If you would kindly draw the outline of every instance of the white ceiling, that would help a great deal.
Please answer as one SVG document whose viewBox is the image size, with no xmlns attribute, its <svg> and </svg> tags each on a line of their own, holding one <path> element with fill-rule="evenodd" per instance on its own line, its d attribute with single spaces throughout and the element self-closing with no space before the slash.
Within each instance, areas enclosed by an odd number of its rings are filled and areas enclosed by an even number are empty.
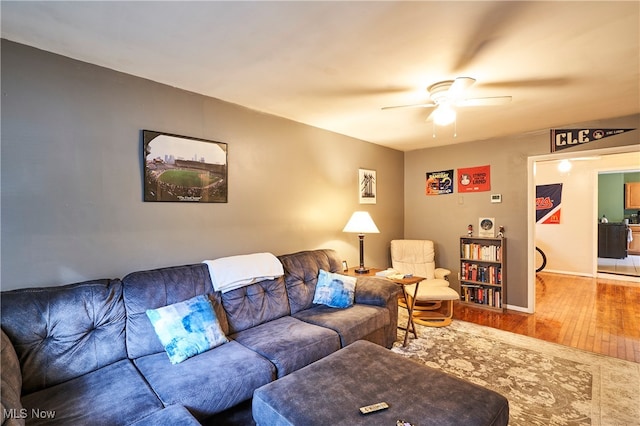
<svg viewBox="0 0 640 426">
<path fill-rule="evenodd" d="M 293 2 L 166 2 L 131 1 L 127 2 L 14 2 L 2 0 L 1 11 L 3 38 L 216 98 L 395 149 L 408 150 L 497 137 L 640 113 L 640 1 L 526 2 L 391 1 Z M 466 93 L 470 97 L 511 95 L 513 99 L 509 105 L 460 109 L 455 139 L 453 126 L 438 128 L 434 139 L 432 123 L 424 121 L 431 110 L 420 108 L 380 110 L 384 106 L 420 103 L 429 99 L 425 90 L 430 84 L 460 76 L 470 76 L 478 80 Z"/>
</svg>

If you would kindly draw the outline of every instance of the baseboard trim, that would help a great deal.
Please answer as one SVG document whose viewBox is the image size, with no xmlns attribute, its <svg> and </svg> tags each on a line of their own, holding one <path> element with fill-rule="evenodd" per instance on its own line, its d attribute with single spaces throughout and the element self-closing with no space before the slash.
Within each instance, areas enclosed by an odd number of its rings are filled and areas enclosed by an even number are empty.
<svg viewBox="0 0 640 426">
<path fill-rule="evenodd" d="M 527 307 L 523 307 L 514 305 L 506 305 L 506 307 L 508 310 L 512 310 L 520 312 L 532 314 L 533 312 L 534 314 L 533 310 Z"/>
<path fill-rule="evenodd" d="M 554 270 L 545 268 L 541 273 L 552 273 L 565 275 L 569 275 L 587 277 L 593 278 L 595 276 L 592 274 L 588 273 L 584 273 L 572 271 Z"/>
<path fill-rule="evenodd" d="M 636 276 L 625 275 L 613 274 L 597 272 L 597 278 L 614 280 L 623 281 L 629 282 L 640 283 L 640 277 Z"/>
</svg>

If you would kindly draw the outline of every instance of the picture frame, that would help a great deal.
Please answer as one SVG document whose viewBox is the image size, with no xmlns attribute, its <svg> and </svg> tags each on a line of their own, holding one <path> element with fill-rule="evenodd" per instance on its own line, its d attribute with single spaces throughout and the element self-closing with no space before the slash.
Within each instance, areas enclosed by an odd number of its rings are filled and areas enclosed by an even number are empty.
<svg viewBox="0 0 640 426">
<path fill-rule="evenodd" d="M 495 228 L 496 230 L 495 222 L 495 218 L 480 217 L 478 223 L 479 224 L 478 229 L 478 236 L 482 237 L 495 238 Z"/>
<path fill-rule="evenodd" d="M 453 193 L 454 186 L 453 182 L 455 177 L 453 168 L 448 170 L 445 170 L 429 172 L 426 173 L 426 178 L 425 195 L 429 196 L 449 194 Z"/>
<path fill-rule="evenodd" d="M 192 137 L 178 135 L 149 130 L 142 130 L 144 179 L 143 189 L 145 202 L 188 202 L 211 203 L 227 203 L 228 197 L 228 147 L 226 143 Z"/>
<path fill-rule="evenodd" d="M 358 180 L 359 202 L 361 204 L 376 204 L 377 200 L 377 193 L 376 170 L 364 169 L 360 168 L 358 172 Z"/>
<path fill-rule="evenodd" d="M 489 164 L 484 166 L 480 166 L 465 168 L 459 168 L 457 171 L 457 183 L 458 193 L 477 192 L 490 191 L 491 187 L 491 167 Z"/>
<path fill-rule="evenodd" d="M 347 261 L 345 260 L 343 260 L 342 263 L 343 272 L 347 272 L 349 268 L 348 267 Z"/>
</svg>

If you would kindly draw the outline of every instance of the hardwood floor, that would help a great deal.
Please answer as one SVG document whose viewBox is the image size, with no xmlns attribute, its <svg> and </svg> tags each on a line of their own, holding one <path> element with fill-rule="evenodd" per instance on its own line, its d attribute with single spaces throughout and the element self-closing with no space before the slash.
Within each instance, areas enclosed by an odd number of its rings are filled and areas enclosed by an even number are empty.
<svg viewBox="0 0 640 426">
<path fill-rule="evenodd" d="M 454 318 L 540 339 L 592 352 L 640 363 L 640 284 L 608 279 L 573 276 L 541 272 L 537 274 L 536 293 L 536 313 L 529 314 L 508 310 L 503 314 L 455 303 Z"/>
</svg>

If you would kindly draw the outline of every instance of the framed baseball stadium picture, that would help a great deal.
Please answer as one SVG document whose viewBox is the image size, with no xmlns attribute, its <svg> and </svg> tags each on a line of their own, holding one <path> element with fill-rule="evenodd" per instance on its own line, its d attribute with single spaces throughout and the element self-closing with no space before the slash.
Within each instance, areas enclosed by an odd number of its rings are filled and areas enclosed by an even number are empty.
<svg viewBox="0 0 640 426">
<path fill-rule="evenodd" d="M 211 203 L 226 203 L 228 197 L 227 144 L 214 141 L 147 130 L 143 130 L 144 190 L 144 201 L 154 202 L 188 202 Z"/>
</svg>

